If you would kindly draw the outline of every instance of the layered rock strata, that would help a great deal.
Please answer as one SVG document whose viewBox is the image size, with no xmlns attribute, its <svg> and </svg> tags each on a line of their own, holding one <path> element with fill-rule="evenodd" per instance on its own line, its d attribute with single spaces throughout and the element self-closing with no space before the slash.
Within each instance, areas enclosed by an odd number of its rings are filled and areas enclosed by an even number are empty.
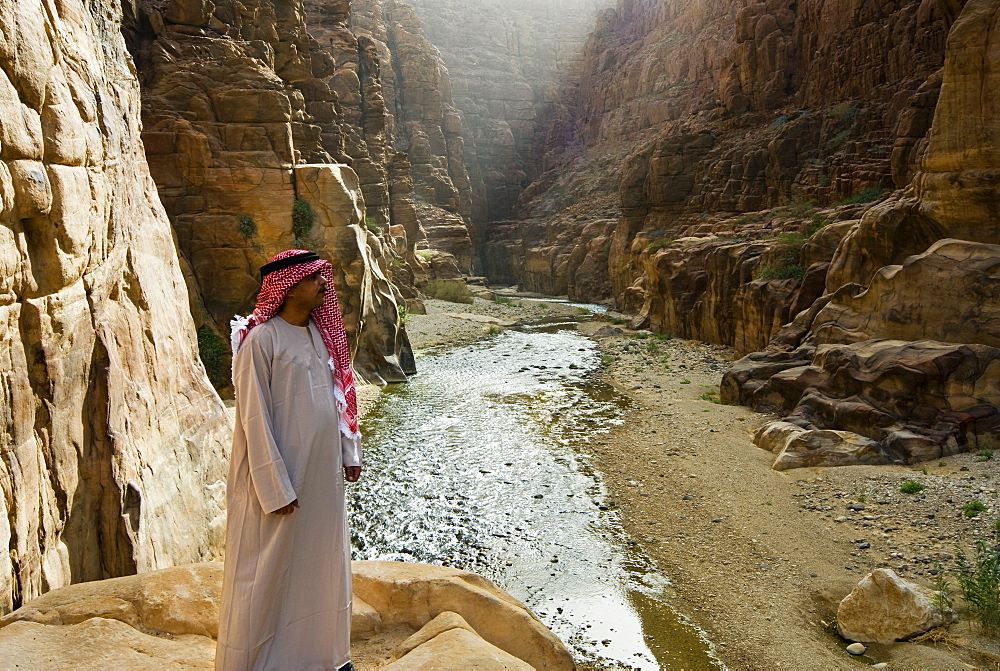
<svg viewBox="0 0 1000 671">
<path fill-rule="evenodd" d="M 866 213 L 839 244 L 827 275 L 826 294 L 777 333 L 767 348 L 738 362 L 723 381 L 723 399 L 789 413 L 788 422 L 802 429 L 842 429 L 876 442 L 875 448 L 890 461 L 907 463 L 961 450 L 991 448 L 1000 442 L 1000 401 L 998 389 L 997 270 L 1000 265 L 1000 248 L 995 243 L 1000 191 L 1000 150 L 996 141 L 1000 123 L 990 112 L 1000 101 L 1000 83 L 995 74 L 1000 63 L 1000 38 L 987 28 L 1000 18 L 1000 8 L 986 0 L 969 0 L 951 28 L 939 103 L 924 157 L 910 187 Z M 764 433 L 758 436 L 758 444 L 773 444 Z"/>
<path fill-rule="evenodd" d="M 149 172 L 140 139 L 140 91 L 122 35 L 118 2 L 2 0 L 0 4 L 0 271 L 0 447 L 0 546 L 0 612 L 6 612 L 46 591 L 71 583 L 120 576 L 218 555 L 224 536 L 223 493 L 230 420 L 198 360 L 195 330 L 170 227 Z"/>
<path fill-rule="evenodd" d="M 370 82 L 367 104 L 376 105 L 379 97 L 364 69 L 374 69 L 371 53 L 345 29 L 326 51 L 307 33 L 303 3 L 171 0 L 160 5 L 142 5 L 131 34 L 143 89 L 144 141 L 154 179 L 177 234 L 178 245 L 191 270 L 188 277 L 196 320 L 216 333 L 216 343 L 224 339 L 231 315 L 248 313 L 259 284 L 257 268 L 276 252 L 291 247 L 315 247 L 333 262 L 340 301 L 355 354 L 355 365 L 362 377 L 374 382 L 403 380 L 413 370 L 412 357 L 397 307 L 403 297 L 391 280 L 391 259 L 383 245 L 392 241 L 377 220 L 386 219 L 389 202 L 384 164 L 389 154 L 372 110 L 365 126 L 358 126 L 366 100 L 360 92 L 361 77 Z M 346 2 L 332 6 L 329 21 L 342 27 L 346 19 Z M 351 168 L 334 165 L 335 159 L 355 161 L 364 179 L 364 185 Z M 362 189 L 373 199 L 373 215 L 365 215 Z M 315 188 L 317 180 L 332 187 L 328 193 Z"/>
<path fill-rule="evenodd" d="M 353 562 L 354 597 L 351 634 L 354 663 L 390 669 L 487 668 L 568 670 L 574 667 L 569 650 L 522 604 L 477 574 L 435 566 L 392 562 Z M 55 590 L 0 619 L 0 655 L 30 666 L 61 667 L 121 666 L 131 668 L 211 668 L 214 662 L 223 564 L 210 562 L 150 572 L 142 575 L 94 582 Z M 383 646 L 365 645 L 370 638 L 397 640 L 387 663 Z"/>
<path fill-rule="evenodd" d="M 592 196 L 591 185 L 612 183 L 620 194 L 613 211 L 619 220 L 608 255 L 608 284 L 619 308 L 642 314 L 641 323 L 746 349 L 762 346 L 788 316 L 783 305 L 765 300 L 753 313 L 778 316 L 744 324 L 731 308 L 737 293 L 787 295 L 792 289 L 775 286 L 763 291 L 746 286 L 768 262 L 762 258 L 782 232 L 803 232 L 820 209 L 847 200 L 870 201 L 912 179 L 937 100 L 946 24 L 932 2 L 864 3 L 845 13 L 819 2 L 659 3 L 624 0 L 601 15 L 584 51 L 584 71 L 578 86 L 565 98 L 578 101 L 550 126 L 543 160 L 546 170 L 524 194 L 517 210 L 525 239 L 532 237 L 533 218 L 549 219 L 553 208 L 589 218 L 607 213 L 607 204 Z M 694 305 L 706 314 L 693 329 L 674 318 Z M 841 207 L 825 216 L 839 221 L 858 216 L 857 208 Z M 718 302 L 698 287 L 729 287 Z M 708 260 L 732 254 L 744 258 L 736 266 Z M 672 261 L 679 257 L 692 260 L 690 274 Z M 578 226 L 566 238 L 589 243 Z M 733 250 L 734 239 L 756 243 L 749 249 Z M 697 250 L 679 239 L 704 237 Z M 811 286 L 826 284 L 812 273 Z"/>
</svg>

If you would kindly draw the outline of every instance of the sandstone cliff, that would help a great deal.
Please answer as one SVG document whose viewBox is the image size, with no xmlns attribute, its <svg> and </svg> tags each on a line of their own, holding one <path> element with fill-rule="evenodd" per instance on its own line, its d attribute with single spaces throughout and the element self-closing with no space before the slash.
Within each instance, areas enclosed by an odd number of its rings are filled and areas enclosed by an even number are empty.
<svg viewBox="0 0 1000 671">
<path fill-rule="evenodd" d="M 572 215 L 565 221 L 574 231 L 563 238 L 589 250 L 594 239 L 582 229 L 611 215 L 619 219 L 609 246 L 605 242 L 607 275 L 602 283 L 589 272 L 583 276 L 584 286 L 608 286 L 606 295 L 586 296 L 571 279 L 566 290 L 578 298 L 613 297 L 620 308 L 641 315 L 637 322 L 750 350 L 763 346 L 778 326 L 791 318 L 791 304 L 810 303 L 826 283 L 818 268 L 807 278 L 797 246 L 792 261 L 773 263 L 790 254 L 780 235 L 810 233 L 828 222 L 857 219 L 862 208 L 840 202 L 869 202 L 912 178 L 940 88 L 945 22 L 934 4 L 915 0 L 886 3 L 862 2 L 845 5 L 818 2 L 686 3 L 623 0 L 601 15 L 585 48 L 583 73 L 567 115 L 550 125 L 542 159 L 546 170 L 524 193 L 517 210 L 522 223 L 487 227 L 484 246 L 508 246 L 511 240 L 535 238 L 532 221 L 550 219 L 555 211 Z M 575 250 L 553 242 L 528 247 L 527 254 L 570 259 Z M 765 281 L 777 271 L 791 280 L 750 286 L 756 275 Z M 731 306 L 752 293 L 755 309 L 732 311 Z M 614 203 L 598 195 L 611 189 L 620 192 Z M 694 319 L 675 320 L 694 309 Z M 676 260 L 691 259 L 690 271 Z M 499 266 L 494 272 L 517 275 Z M 686 238 L 702 238 L 694 247 Z"/>
<path fill-rule="evenodd" d="M 969 0 L 949 32 L 940 98 L 924 155 L 912 184 L 868 212 L 848 232 L 832 257 L 825 295 L 778 332 L 765 351 L 749 355 L 728 372 L 723 384 L 724 399 L 789 415 L 781 430 L 767 426 L 757 437 L 758 444 L 779 453 L 775 465 L 822 462 L 835 452 L 853 458 L 861 451 L 881 462 L 912 462 L 966 450 L 992 448 L 1000 444 L 1000 396 L 996 394 L 998 375 L 997 285 L 1000 249 L 996 244 L 1000 197 L 1000 121 L 993 112 L 1000 100 L 1000 37 L 991 28 L 1000 18 L 1000 7 L 988 0 Z"/>
<path fill-rule="evenodd" d="M 49 590 L 66 584 L 134 573 L 217 555 L 223 540 L 223 483 L 231 424 L 198 359 L 195 330 L 169 224 L 149 174 L 140 139 L 140 92 L 121 32 L 118 2 L 1 0 L 0 5 L 0 317 L 0 432 L 4 457 L 0 469 L 0 573 L 0 613 Z"/>
<path fill-rule="evenodd" d="M 389 155 L 374 110 L 366 125 L 359 125 L 363 100 L 359 78 L 375 68 L 365 48 L 345 29 L 324 48 L 306 30 L 306 9 L 301 1 L 288 3 L 183 0 L 143 4 L 128 28 L 143 90 L 144 141 L 151 170 L 177 236 L 180 252 L 189 265 L 188 281 L 196 320 L 210 345 L 223 341 L 231 315 L 248 313 L 258 285 L 257 268 L 277 251 L 293 246 L 315 247 L 334 262 L 336 283 L 359 374 L 372 381 L 401 380 L 413 370 L 412 357 L 396 306 L 404 299 L 391 279 L 393 241 L 387 228 L 389 200 L 385 163 Z M 334 3 L 326 20 L 334 27 L 345 25 L 347 3 Z M 366 215 L 361 190 L 373 200 L 373 215 Z M 334 186 L 328 193 L 312 187 L 302 179 Z M 351 160 L 360 170 L 333 166 L 335 160 Z M 370 85 L 367 101 L 377 104 L 379 91 Z M 222 355 L 219 376 L 224 384 L 227 357 Z M 341 92 L 347 105 L 338 105 Z"/>
</svg>

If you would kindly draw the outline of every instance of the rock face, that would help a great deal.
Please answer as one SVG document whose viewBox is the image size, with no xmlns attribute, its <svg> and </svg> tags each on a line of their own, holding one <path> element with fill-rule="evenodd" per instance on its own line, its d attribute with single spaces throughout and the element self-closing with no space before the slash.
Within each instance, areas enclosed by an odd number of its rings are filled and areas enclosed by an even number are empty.
<svg viewBox="0 0 1000 671">
<path fill-rule="evenodd" d="M 70 586 L 46 594 L 0 620 L 0 655 L 28 666 L 60 667 L 123 666 L 130 668 L 213 668 L 223 564 L 209 562 L 151 572 L 141 575 Z M 360 643 L 383 632 L 399 630 L 414 632 L 397 646 L 386 668 L 401 669 L 463 668 L 479 665 L 489 668 L 572 670 L 572 658 L 563 644 L 524 606 L 476 574 L 436 566 L 390 562 L 353 562 L 354 592 L 352 642 Z M 355 654 L 354 663 L 384 664 L 384 657 L 364 659 Z"/>
<path fill-rule="evenodd" d="M 199 363 L 187 295 L 169 226 L 143 156 L 139 123 L 140 92 L 120 30 L 118 2 L 1 0 L 0 15 L 0 243 L 0 425 L 4 458 L 0 470 L 0 567 L 0 612 L 7 612 L 47 590 L 78 581 L 103 579 L 201 559 L 220 552 L 224 534 L 222 485 L 231 422 Z"/>
<path fill-rule="evenodd" d="M 385 164 L 388 152 L 379 129 L 378 92 L 368 76 L 369 91 L 361 92 L 361 77 L 375 68 L 371 52 L 344 29 L 344 44 L 329 40 L 330 46 L 322 49 L 306 30 L 306 12 L 301 0 L 289 3 L 171 0 L 155 5 L 143 5 L 131 24 L 130 36 L 143 88 L 144 141 L 154 179 L 177 234 L 179 249 L 191 268 L 188 277 L 196 320 L 224 343 L 231 315 L 248 313 L 258 286 L 258 267 L 276 252 L 294 246 L 315 247 L 330 258 L 359 373 L 369 381 L 400 380 L 413 370 L 410 348 L 396 308 L 403 298 L 390 279 L 391 258 L 383 247 L 391 242 L 387 225 L 389 202 Z M 328 183 L 337 186 L 332 194 L 322 194 L 299 180 L 321 174 L 314 164 L 331 165 L 335 159 L 356 161 L 365 185 L 349 167 L 330 168 Z M 345 25 L 347 5 L 342 2 L 329 16 L 333 25 Z M 366 125 L 358 125 L 366 92 L 374 108 Z M 367 220 L 360 192 L 364 188 L 371 196 L 374 214 Z M 367 154 L 359 151 L 361 136 L 372 140 Z M 337 106 L 340 93 L 348 104 L 347 111 Z M 383 235 L 369 235 L 368 227 Z"/>
<path fill-rule="evenodd" d="M 910 638 L 935 628 L 958 620 L 955 613 L 949 606 L 940 607 L 935 604 L 934 593 L 928 589 L 902 579 L 890 569 L 876 569 L 862 580 L 840 603 L 837 613 L 838 631 L 843 637 L 853 641 L 887 643 Z"/>
<path fill-rule="evenodd" d="M 999 122 L 974 113 L 980 104 L 990 107 L 1000 94 L 991 68 L 973 64 L 1000 62 L 1000 41 L 983 27 L 1000 15 L 995 3 L 969 1 L 951 28 L 939 105 L 922 164 L 911 185 L 891 199 L 869 210 L 841 241 L 827 271 L 826 294 L 775 334 L 767 348 L 738 362 L 723 380 L 723 399 L 789 414 L 788 420 L 804 429 L 846 430 L 877 442 L 877 450 L 889 461 L 912 462 L 962 450 L 995 446 L 998 438 L 997 358 L 996 289 L 1000 247 L 994 245 L 1000 156 L 995 140 Z M 973 147 L 963 134 L 976 131 L 984 142 Z M 967 109 L 969 118 L 959 123 L 955 109 Z M 971 162 L 964 164 L 954 151 L 965 151 Z M 961 185 L 969 184 L 968 198 Z"/>
</svg>

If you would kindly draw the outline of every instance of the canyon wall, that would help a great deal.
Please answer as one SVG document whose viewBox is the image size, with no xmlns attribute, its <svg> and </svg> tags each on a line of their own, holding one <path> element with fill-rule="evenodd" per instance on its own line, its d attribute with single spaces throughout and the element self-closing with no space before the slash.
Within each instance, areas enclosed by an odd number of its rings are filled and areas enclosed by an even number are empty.
<svg viewBox="0 0 1000 671">
<path fill-rule="evenodd" d="M 1000 101 L 1000 35 L 995 27 L 1000 19 L 1000 6 L 988 0 L 969 0 L 955 19 L 948 38 L 940 96 L 925 152 L 911 184 L 869 211 L 848 231 L 832 258 L 825 295 L 778 332 L 766 348 L 737 362 L 723 380 L 723 399 L 786 415 L 785 422 L 763 428 L 756 442 L 776 452 L 776 469 L 784 463 L 821 462 L 834 453 L 853 454 L 861 447 L 885 463 L 908 463 L 973 449 L 993 449 L 1000 445 L 1000 345 L 997 310 L 1000 246 L 996 246 L 1000 208 L 1000 121 L 995 113 Z M 833 441 L 822 438 L 832 430 L 840 435 Z"/>
<path fill-rule="evenodd" d="M 5 612 L 47 590 L 70 583 L 120 576 L 219 555 L 224 537 L 224 483 L 231 421 L 198 360 L 195 329 L 170 227 L 149 172 L 140 139 L 140 90 L 120 29 L 120 3 L 101 0 L 0 0 L 0 335 L 0 451 L 0 546 L 0 612 Z"/>
<path fill-rule="evenodd" d="M 504 3 L 485 0 L 407 0 L 423 22 L 428 39 L 439 49 L 450 76 L 455 105 L 460 110 L 465 128 L 466 159 L 473 192 L 472 221 L 480 228 L 484 223 L 510 218 L 521 191 L 541 173 L 541 156 L 538 148 L 551 121 L 565 114 L 567 104 L 565 82 L 577 82 L 582 65 L 581 50 L 598 10 L 607 6 L 611 0 L 512 0 Z"/>
</svg>

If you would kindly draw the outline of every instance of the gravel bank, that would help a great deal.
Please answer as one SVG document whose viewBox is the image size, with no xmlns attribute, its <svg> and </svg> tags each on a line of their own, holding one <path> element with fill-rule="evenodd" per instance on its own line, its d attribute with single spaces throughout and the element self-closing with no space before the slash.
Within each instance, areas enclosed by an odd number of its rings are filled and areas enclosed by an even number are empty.
<svg viewBox="0 0 1000 671">
<path fill-rule="evenodd" d="M 688 341 L 659 339 L 627 331 L 600 339 L 607 379 L 637 402 L 625 426 L 594 446 L 629 533 L 674 583 L 678 608 L 708 632 L 725 663 L 734 668 L 864 668 L 866 661 L 888 662 L 891 668 L 963 668 L 966 663 L 983 668 L 1000 668 L 1000 647 L 962 625 L 952 628 L 950 646 L 907 643 L 868 646 L 868 660 L 851 658 L 831 629 L 838 603 L 868 571 L 889 566 L 911 581 L 930 584 L 938 561 L 947 566 L 957 546 L 969 547 L 976 538 L 988 538 L 997 515 L 1000 453 L 988 462 L 969 453 L 914 467 L 873 467 L 809 468 L 778 472 L 770 468 L 774 455 L 752 445 L 753 431 L 770 418 L 741 407 L 718 405 L 718 380 L 734 353 L 724 348 Z M 969 519 L 962 506 L 972 501 L 982 502 L 988 509 Z M 902 494 L 898 488 L 909 479 L 925 485 L 918 494 Z M 584 331 L 592 333 L 607 323 L 585 323 Z"/>
</svg>

